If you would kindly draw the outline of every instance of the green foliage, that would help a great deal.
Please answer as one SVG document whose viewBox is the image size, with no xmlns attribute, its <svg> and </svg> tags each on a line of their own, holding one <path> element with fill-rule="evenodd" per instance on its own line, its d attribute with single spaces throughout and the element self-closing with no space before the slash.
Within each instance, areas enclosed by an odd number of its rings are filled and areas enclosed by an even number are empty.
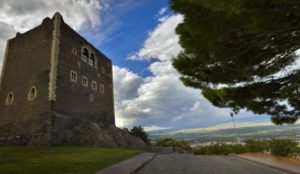
<svg viewBox="0 0 300 174">
<path fill-rule="evenodd" d="M 110 166 L 120 161 L 128 158 L 141 152 L 138 151 L 121 149 L 94 148 L 90 147 L 56 147 L 40 146 L 14 147 L 0 146 L 0 173 L 18 174 L 22 173 L 23 174 L 81 174 L 94 173 L 99 170 L 106 167 Z"/>
<path fill-rule="evenodd" d="M 175 143 L 175 147 L 179 147 L 179 149 L 186 151 L 191 151 L 192 149 L 188 142 L 184 141 L 178 141 Z"/>
<path fill-rule="evenodd" d="M 144 130 L 142 126 L 135 126 L 131 129 L 129 130 L 131 131 L 129 131 L 131 135 L 141 138 L 143 141 L 149 144 L 150 142 L 150 138 L 149 140 L 148 135 Z"/>
<path fill-rule="evenodd" d="M 292 140 L 288 139 L 274 139 L 269 142 L 270 144 L 270 150 L 272 155 L 279 156 L 293 156 L 299 149 L 297 147 L 298 143 Z"/>
<path fill-rule="evenodd" d="M 247 152 L 263 152 L 267 150 L 268 148 L 268 142 L 260 141 L 249 139 L 250 140 L 246 140 L 245 148 L 247 149 Z"/>
<path fill-rule="evenodd" d="M 240 144 L 215 144 L 215 145 L 199 147 L 193 149 L 193 153 L 196 155 L 206 155 L 211 154 L 224 155 L 228 155 L 230 153 L 234 153 L 238 154 L 241 153 L 245 153 L 246 151 L 246 147 Z"/>
<path fill-rule="evenodd" d="M 274 0 L 228 0 L 224 1 L 218 0 L 171 0 L 170 5 L 174 11 L 184 15 L 184 22 L 177 26 L 176 31 L 180 38 L 180 44 L 184 50 L 173 60 L 173 65 L 182 75 L 181 80 L 187 86 L 201 89 L 204 96 L 215 106 L 225 108 L 231 108 L 236 112 L 242 109 L 252 111 L 257 114 L 267 114 L 271 116 L 273 123 L 278 124 L 286 123 L 290 124 L 295 122 L 300 114 L 300 70 L 289 70 L 287 67 L 293 63 L 298 57 L 294 52 L 300 48 L 300 5 L 300 1 Z M 278 76 L 273 75 L 279 72 L 283 72 Z"/>
<path fill-rule="evenodd" d="M 165 139 L 157 140 L 155 144 L 157 146 L 163 146 L 167 147 L 171 146 L 175 146 L 176 143 L 174 139 L 170 138 L 163 138 Z"/>
<path fill-rule="evenodd" d="M 296 155 L 294 156 L 298 156 L 299 158 L 300 154 L 300 147 L 295 147 L 293 151 L 293 153 Z"/>
<path fill-rule="evenodd" d="M 191 151 L 192 149 L 188 142 L 184 141 L 180 140 L 182 141 L 175 141 L 174 139 L 170 138 L 163 138 L 165 139 L 157 140 L 155 144 L 156 146 L 173 147 L 180 151 Z"/>
<path fill-rule="evenodd" d="M 300 148 L 296 146 L 298 145 L 298 143 L 292 140 L 288 139 L 273 139 L 270 141 L 264 141 L 250 140 L 251 139 L 247 140 L 246 141 L 245 145 L 239 144 L 217 144 L 208 146 L 198 147 L 193 149 L 193 153 L 196 155 L 206 155 L 211 154 L 226 155 L 230 153 L 234 153 L 236 154 L 250 152 L 255 153 L 259 152 L 270 151 L 272 155 L 279 156 L 295 156 L 300 155 Z"/>
</svg>

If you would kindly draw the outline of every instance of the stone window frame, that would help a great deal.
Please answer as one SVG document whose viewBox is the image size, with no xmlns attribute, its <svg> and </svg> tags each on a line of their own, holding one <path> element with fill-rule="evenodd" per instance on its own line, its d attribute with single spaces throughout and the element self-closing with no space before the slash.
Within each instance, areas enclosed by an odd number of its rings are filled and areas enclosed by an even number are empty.
<svg viewBox="0 0 300 174">
<path fill-rule="evenodd" d="M 81 60 L 85 62 L 88 62 L 89 58 L 89 51 L 87 47 L 82 47 L 81 54 Z"/>
<path fill-rule="evenodd" d="M 37 94 L 38 92 L 36 87 L 34 86 L 33 86 L 29 89 L 28 96 L 27 97 L 28 101 L 32 101 L 36 99 L 37 98 Z"/>
<path fill-rule="evenodd" d="M 105 93 L 105 88 L 103 84 L 101 84 L 99 85 L 100 93 L 103 94 Z"/>
<path fill-rule="evenodd" d="M 94 51 L 92 50 L 94 49 L 92 49 L 87 46 L 83 46 L 81 50 L 81 60 L 91 66 L 95 68 L 96 69 L 98 69 L 97 57 Z"/>
<path fill-rule="evenodd" d="M 95 67 L 96 67 L 96 57 L 94 53 L 92 52 L 91 51 L 90 56 L 88 60 L 90 61 L 88 62 L 90 66 Z"/>
<path fill-rule="evenodd" d="M 78 79 L 78 76 L 76 71 L 72 70 L 70 72 L 70 81 L 77 83 Z"/>
<path fill-rule="evenodd" d="M 15 96 L 14 98 L 14 94 L 11 90 L 11 92 L 9 92 L 6 98 L 6 102 L 5 100 L 6 105 L 12 105 L 14 102 Z"/>
<path fill-rule="evenodd" d="M 90 93 L 89 100 L 90 102 L 94 102 L 94 96 L 91 94 Z"/>
<path fill-rule="evenodd" d="M 91 83 L 91 87 L 93 91 L 97 91 L 97 82 L 93 80 Z"/>
<path fill-rule="evenodd" d="M 86 76 L 82 76 L 82 85 L 86 87 L 88 87 L 88 78 Z"/>
</svg>

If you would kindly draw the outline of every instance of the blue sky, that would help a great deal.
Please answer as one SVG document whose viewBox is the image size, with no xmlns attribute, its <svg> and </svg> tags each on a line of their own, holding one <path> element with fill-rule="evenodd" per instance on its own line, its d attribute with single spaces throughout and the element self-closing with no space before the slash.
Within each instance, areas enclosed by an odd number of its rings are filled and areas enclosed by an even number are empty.
<svg viewBox="0 0 300 174">
<path fill-rule="evenodd" d="M 179 79 L 180 75 L 171 65 L 172 57 L 177 55 L 181 50 L 175 30 L 176 26 L 184 19 L 180 14 L 174 14 L 168 7 L 168 0 L 128 0 L 124 1 L 118 0 L 34 0 L 21 1 L 15 0 L 6 1 L 0 0 L 0 55 L 4 54 L 5 43 L 7 39 L 14 37 L 16 32 L 24 32 L 40 24 L 43 18 L 48 16 L 52 17 L 57 10 L 63 15 L 64 21 L 81 34 L 97 48 L 113 60 L 114 68 L 115 109 L 117 126 L 122 127 L 129 127 L 140 124 L 148 130 L 159 129 L 175 128 L 179 129 L 211 126 L 231 121 L 229 114 L 230 110 L 217 108 L 213 106 L 202 96 L 200 91 L 183 86 Z M 237 121 L 244 122 L 269 121 L 269 116 L 258 116 L 246 111 L 242 111 L 236 117 Z M 0 68 L 4 57 L 0 56 Z"/>
<path fill-rule="evenodd" d="M 148 0 L 139 1 L 133 0 L 129 0 L 120 2 L 120 0 L 113 0 L 109 2 L 110 8 L 103 15 L 103 22 L 102 27 L 105 29 L 100 29 L 100 32 L 109 32 L 106 38 L 103 42 L 98 42 L 92 38 L 90 38 L 94 44 L 104 52 L 107 56 L 111 58 L 114 64 L 123 67 L 128 67 L 132 71 L 140 75 L 145 76 L 149 75 L 149 71 L 146 69 L 151 62 L 134 62 L 127 60 L 128 54 L 137 51 L 141 46 L 147 37 L 149 31 L 155 27 L 158 23 L 157 19 L 157 15 L 159 11 L 163 8 L 168 7 L 168 0 L 158 0 L 154 1 Z M 117 28 L 110 28 L 114 26 Z M 107 21 L 106 17 L 109 16 Z M 107 30 L 112 30 L 110 32 Z M 169 9 L 169 13 L 171 12 Z"/>
</svg>

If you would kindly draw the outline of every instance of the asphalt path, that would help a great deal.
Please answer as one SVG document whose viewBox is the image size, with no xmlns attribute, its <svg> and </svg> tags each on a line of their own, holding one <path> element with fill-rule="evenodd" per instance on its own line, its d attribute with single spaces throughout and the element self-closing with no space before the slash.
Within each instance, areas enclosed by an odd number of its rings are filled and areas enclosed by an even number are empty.
<svg viewBox="0 0 300 174">
<path fill-rule="evenodd" d="M 200 155 L 176 154 L 158 154 L 154 159 L 144 166 L 135 172 L 138 174 L 203 174 L 264 174 L 282 174 L 287 173 L 276 169 L 274 169 L 264 165 L 253 162 L 235 157 L 229 156 Z"/>
</svg>

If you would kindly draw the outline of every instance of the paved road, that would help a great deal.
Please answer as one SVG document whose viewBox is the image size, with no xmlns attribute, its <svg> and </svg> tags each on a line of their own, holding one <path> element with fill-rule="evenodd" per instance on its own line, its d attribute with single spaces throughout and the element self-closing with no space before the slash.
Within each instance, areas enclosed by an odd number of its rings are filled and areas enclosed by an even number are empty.
<svg viewBox="0 0 300 174">
<path fill-rule="evenodd" d="M 161 154 L 156 156 L 153 160 L 146 165 L 144 167 L 137 171 L 137 174 L 203 174 L 262 174 L 281 174 L 286 173 L 263 165 L 252 162 L 234 157 L 228 156 L 202 156 L 179 154 Z"/>
</svg>

